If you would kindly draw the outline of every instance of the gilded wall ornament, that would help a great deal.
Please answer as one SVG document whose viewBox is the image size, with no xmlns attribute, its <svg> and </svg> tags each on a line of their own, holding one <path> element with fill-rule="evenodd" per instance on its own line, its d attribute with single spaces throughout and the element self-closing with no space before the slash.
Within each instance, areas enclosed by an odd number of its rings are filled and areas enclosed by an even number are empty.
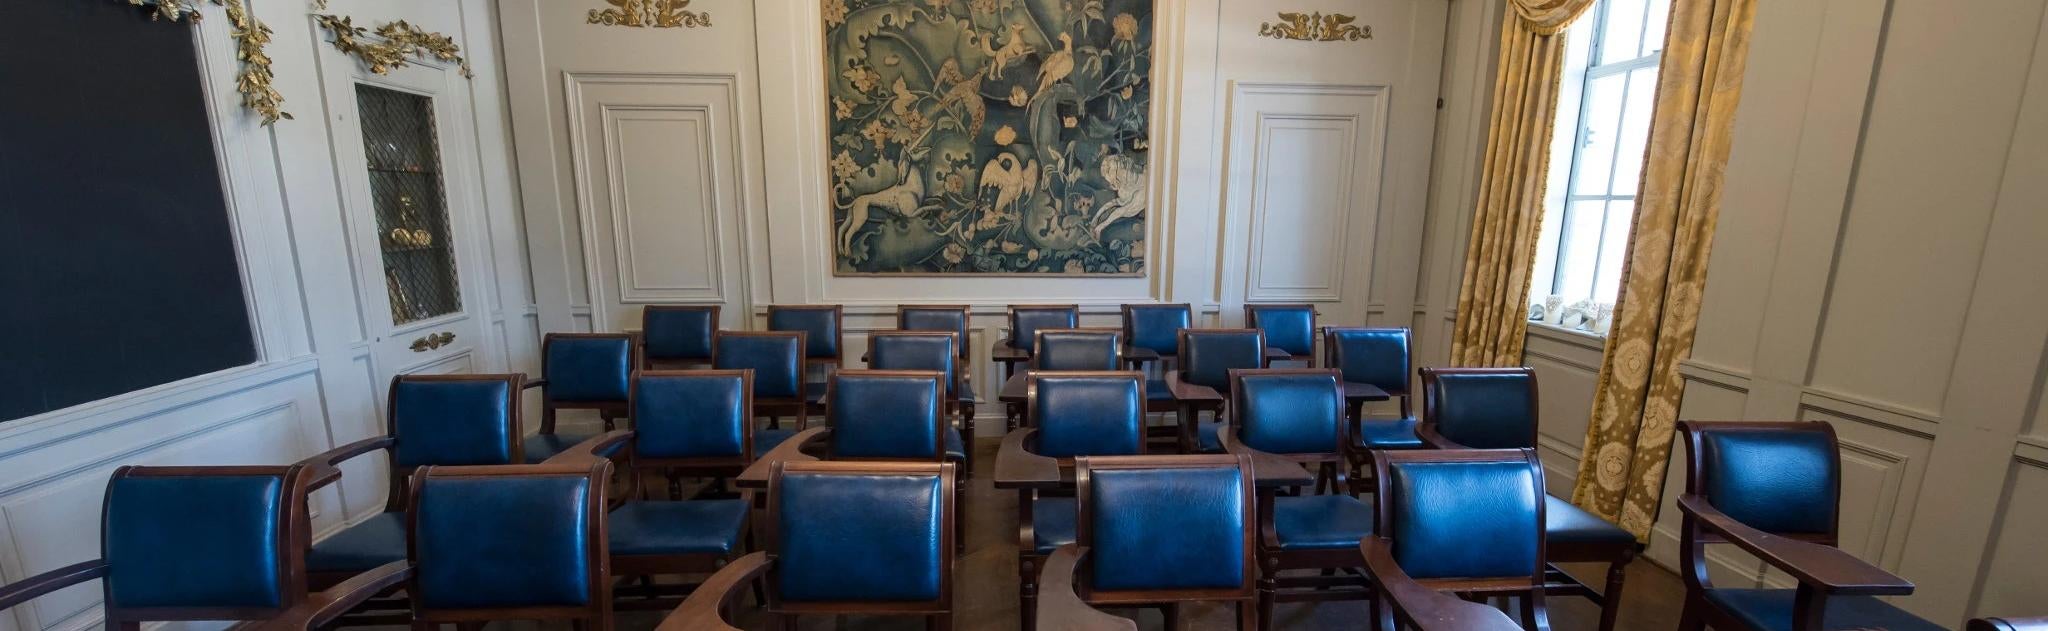
<svg viewBox="0 0 2048 631">
<path fill-rule="evenodd" d="M 462 77 L 474 77 L 469 64 L 461 55 L 451 36 L 421 29 L 403 20 L 378 25 L 374 30 L 355 26 L 350 17 L 327 14 L 315 14 L 314 18 L 319 25 L 331 33 L 333 45 L 342 52 L 358 58 L 375 74 L 386 74 L 391 70 L 409 65 L 409 59 L 415 56 L 423 58 L 429 56 L 459 65 Z"/>
<path fill-rule="evenodd" d="M 1330 42 L 1337 41 L 1357 41 L 1372 38 L 1371 26 L 1354 24 L 1356 16 L 1337 14 L 1282 12 L 1278 14 L 1282 22 L 1261 23 L 1259 35 L 1276 39 L 1289 40 Z"/>
<path fill-rule="evenodd" d="M 691 0 L 605 0 L 615 8 L 590 10 L 587 23 L 604 25 L 643 28 L 690 28 L 711 26 L 711 16 L 708 12 L 686 11 Z"/>
<path fill-rule="evenodd" d="M 249 14 L 242 0 L 210 0 L 214 5 L 222 6 L 233 29 L 231 35 L 236 42 L 238 58 L 242 66 L 237 78 L 237 90 L 242 94 L 244 106 L 260 115 L 265 126 L 294 118 L 282 109 L 284 100 L 273 84 L 272 63 L 265 50 L 272 33 L 271 29 Z M 178 21 L 188 18 L 195 23 L 204 16 L 200 13 L 198 0 L 127 0 L 130 5 L 150 7 L 152 18 Z"/>
</svg>

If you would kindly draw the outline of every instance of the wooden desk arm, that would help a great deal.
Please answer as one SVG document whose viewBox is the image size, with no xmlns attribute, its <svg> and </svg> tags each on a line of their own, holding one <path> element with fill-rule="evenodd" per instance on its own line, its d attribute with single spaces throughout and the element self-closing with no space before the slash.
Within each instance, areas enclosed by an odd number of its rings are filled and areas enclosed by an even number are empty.
<svg viewBox="0 0 2048 631">
<path fill-rule="evenodd" d="M 1288 457 L 1259 450 L 1238 442 L 1233 425 L 1226 422 L 1218 427 L 1218 438 L 1227 454 L 1248 456 L 1252 465 L 1254 481 L 1262 491 L 1278 488 L 1296 488 L 1316 484 L 1316 476 L 1299 462 Z M 1284 483 L 1274 483 L 1275 480 L 1288 480 Z"/>
<path fill-rule="evenodd" d="M 0 610 L 9 609 L 55 591 L 91 580 L 102 578 L 107 574 L 108 567 L 102 560 L 96 559 L 56 569 L 33 576 L 25 580 L 0 587 Z"/>
<path fill-rule="evenodd" d="M 1471 448 L 1450 440 L 1437 433 L 1433 426 L 1429 424 L 1419 424 L 1415 430 L 1416 436 L 1432 449 L 1447 450 L 1466 450 Z"/>
<path fill-rule="evenodd" d="M 1687 517 L 1695 519 L 1700 526 L 1721 535 L 1737 546 L 1795 577 L 1803 584 L 1829 594 L 1874 595 L 1904 595 L 1913 593 L 1913 584 L 1835 547 L 1795 540 L 1770 534 L 1745 525 L 1715 508 L 1703 496 L 1688 494 L 1678 498 L 1678 506 Z"/>
<path fill-rule="evenodd" d="M 1213 388 L 1189 383 L 1181 380 L 1181 373 L 1178 369 L 1167 371 L 1163 377 L 1168 390 L 1176 400 L 1183 403 L 1196 402 L 1211 402 L 1220 403 L 1224 401 L 1224 397 Z"/>
<path fill-rule="evenodd" d="M 1040 594 L 1037 605 L 1037 620 L 1039 628 L 1045 631 L 1136 631 L 1138 625 L 1134 621 L 1099 611 L 1084 601 L 1075 590 L 1074 575 L 1089 550 L 1071 543 L 1059 547 L 1047 558 L 1039 577 Z"/>
<path fill-rule="evenodd" d="M 994 482 L 998 488 L 1034 488 L 1057 485 L 1062 481 L 1060 467 L 1056 459 L 1032 453 L 1028 446 L 1038 430 L 1033 427 L 1012 432 L 1005 436 L 996 458 Z"/>
<path fill-rule="evenodd" d="M 521 388 L 522 391 L 525 390 L 537 388 L 545 388 L 549 382 L 547 379 L 539 379 L 525 382 Z"/>
<path fill-rule="evenodd" d="M 656 627 L 657 631 L 739 631 L 724 619 L 723 612 L 745 587 L 761 577 L 773 565 L 765 552 L 753 552 L 726 565 L 693 590 L 687 598 Z"/>
<path fill-rule="evenodd" d="M 801 451 L 802 446 L 829 432 L 831 428 L 810 428 L 802 431 L 792 436 L 755 460 L 735 479 L 735 483 L 744 486 L 751 484 L 758 488 L 765 488 L 775 463 L 780 462 L 807 462 L 819 459 Z"/>
<path fill-rule="evenodd" d="M 1521 631 L 1522 627 L 1500 610 L 1479 603 L 1469 602 L 1424 586 L 1407 575 L 1393 559 L 1390 540 L 1374 536 L 1362 540 L 1359 547 L 1365 559 L 1367 572 L 1392 604 L 1396 612 L 1412 626 L 1423 631 Z"/>
<path fill-rule="evenodd" d="M 317 490 L 340 479 L 341 475 L 339 465 L 343 462 L 368 453 L 381 450 L 388 450 L 395 446 L 395 438 L 388 436 L 377 436 L 356 441 L 304 459 L 295 464 L 306 467 L 308 471 L 307 492 Z"/>
<path fill-rule="evenodd" d="M 540 464 L 592 464 L 597 460 L 607 460 L 636 435 L 633 430 L 614 430 L 587 439 L 549 458 Z"/>
<path fill-rule="evenodd" d="M 368 600 L 406 581 L 412 575 L 412 568 L 409 561 L 395 561 L 354 576 L 324 591 L 313 593 L 304 601 L 265 621 L 234 627 L 242 631 L 310 631 L 324 627 Z"/>
</svg>

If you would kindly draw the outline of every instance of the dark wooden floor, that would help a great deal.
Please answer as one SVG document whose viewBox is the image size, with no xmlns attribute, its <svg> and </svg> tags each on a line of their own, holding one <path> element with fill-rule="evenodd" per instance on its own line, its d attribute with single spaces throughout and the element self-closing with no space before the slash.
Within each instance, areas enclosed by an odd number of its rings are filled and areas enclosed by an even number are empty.
<svg viewBox="0 0 2048 631">
<path fill-rule="evenodd" d="M 1018 624 L 1015 496 L 1008 491 L 997 493 L 986 474 L 992 469 L 997 441 L 984 439 L 978 447 L 976 469 L 967 500 L 967 551 L 958 561 L 955 628 L 964 631 L 1017 631 Z M 1619 627 L 1628 630 L 1663 630 L 1675 628 L 1683 587 L 1675 575 L 1641 559 L 1630 568 Z M 1274 631 L 1364 630 L 1368 616 L 1364 602 L 1278 605 Z M 839 619 L 819 616 L 800 620 L 801 631 L 911 631 L 925 628 L 921 619 L 852 617 Z M 1551 598 L 1551 628 L 1558 631 L 1595 631 L 1599 609 L 1583 598 Z M 1185 629 L 1227 631 L 1235 628 L 1235 616 L 1229 606 L 1200 603 L 1184 606 L 1181 624 Z M 656 612 L 620 612 L 617 627 L 623 631 L 644 631 L 658 625 L 663 614 Z M 742 603 L 736 624 L 747 630 L 766 630 L 774 627 L 768 617 Z M 1161 631 L 1165 622 L 1156 610 L 1120 610 L 1115 613 L 1137 617 L 1141 631 Z M 1602 577 L 1603 566 L 1566 567 L 1582 576 Z M 532 624 L 492 625 L 491 631 L 535 628 Z M 565 625 L 541 625 L 551 630 Z"/>
</svg>

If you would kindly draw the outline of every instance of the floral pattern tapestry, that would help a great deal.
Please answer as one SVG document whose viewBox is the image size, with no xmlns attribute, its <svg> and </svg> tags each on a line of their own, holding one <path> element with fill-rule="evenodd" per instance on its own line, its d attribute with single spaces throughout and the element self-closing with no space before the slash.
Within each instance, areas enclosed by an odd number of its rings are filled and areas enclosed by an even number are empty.
<svg viewBox="0 0 2048 631">
<path fill-rule="evenodd" d="M 1145 271 L 1153 0 L 822 0 L 826 52 L 833 260 L 837 275 L 1068 274 L 1137 276 Z"/>
</svg>

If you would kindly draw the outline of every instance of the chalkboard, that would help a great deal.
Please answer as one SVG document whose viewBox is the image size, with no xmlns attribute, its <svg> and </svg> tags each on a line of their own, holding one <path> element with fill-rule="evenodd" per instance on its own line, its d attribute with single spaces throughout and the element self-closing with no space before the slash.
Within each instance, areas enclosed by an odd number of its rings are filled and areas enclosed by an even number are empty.
<svg viewBox="0 0 2048 631">
<path fill-rule="evenodd" d="M 257 355 L 200 74 L 193 26 L 150 20 L 146 10 L 120 0 L 14 0 L 8 3 L 6 33 L 0 41 L 0 123 L 0 422 L 251 363 Z"/>
</svg>

